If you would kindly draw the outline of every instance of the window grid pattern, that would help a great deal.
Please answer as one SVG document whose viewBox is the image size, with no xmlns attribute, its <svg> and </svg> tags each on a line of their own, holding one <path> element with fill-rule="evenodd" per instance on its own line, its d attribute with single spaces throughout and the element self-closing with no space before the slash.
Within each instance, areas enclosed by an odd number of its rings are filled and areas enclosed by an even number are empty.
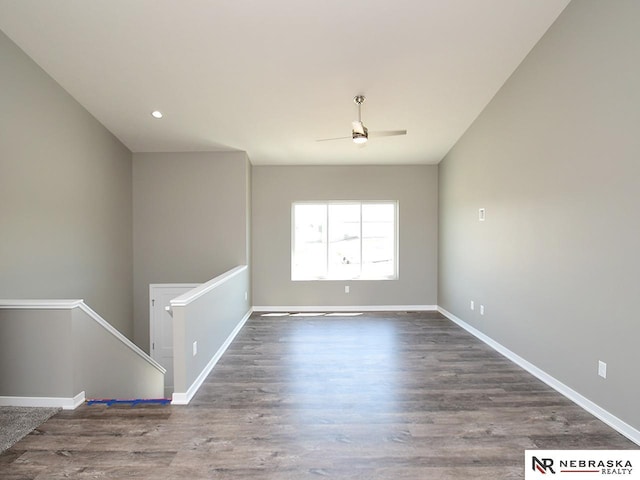
<svg viewBox="0 0 640 480">
<path fill-rule="evenodd" d="M 292 207 L 292 280 L 351 280 L 355 279 L 380 280 L 397 279 L 397 202 L 295 202 Z"/>
</svg>

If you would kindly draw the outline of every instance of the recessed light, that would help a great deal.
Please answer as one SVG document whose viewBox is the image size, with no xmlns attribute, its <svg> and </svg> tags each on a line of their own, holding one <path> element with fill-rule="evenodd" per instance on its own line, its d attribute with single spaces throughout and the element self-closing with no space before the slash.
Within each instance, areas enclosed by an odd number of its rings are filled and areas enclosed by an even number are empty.
<svg viewBox="0 0 640 480">
<path fill-rule="evenodd" d="M 157 110 L 156 110 L 151 113 L 151 114 L 154 118 L 159 119 L 163 117 L 163 113 Z"/>
</svg>

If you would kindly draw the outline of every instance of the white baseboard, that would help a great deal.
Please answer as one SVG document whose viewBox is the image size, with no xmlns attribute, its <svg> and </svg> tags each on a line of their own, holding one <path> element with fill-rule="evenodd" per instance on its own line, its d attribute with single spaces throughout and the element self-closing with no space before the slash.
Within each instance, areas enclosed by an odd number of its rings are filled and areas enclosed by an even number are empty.
<svg viewBox="0 0 640 480">
<path fill-rule="evenodd" d="M 437 311 L 437 305 L 368 305 L 366 306 L 254 306 L 252 311 L 260 313 L 287 312 L 365 312 L 406 311 Z"/>
<path fill-rule="evenodd" d="M 191 400 L 224 353 L 250 317 L 252 313 L 252 309 L 250 309 L 236 326 L 219 349 L 213 356 L 206 366 L 191 385 L 186 392 L 174 392 L 172 395 L 172 405 L 188 405 Z"/>
<path fill-rule="evenodd" d="M 74 397 L 64 398 L 66 397 L 29 397 L 7 396 L 0 396 L 0 406 L 30 407 L 61 408 L 65 410 L 73 410 L 85 402 L 85 392 L 83 391 Z"/>
<path fill-rule="evenodd" d="M 531 374 L 611 427 L 635 443 L 640 445 L 640 431 L 620 419 L 563 383 L 478 330 L 446 310 L 438 306 L 437 310 L 450 320 L 507 358 L 527 371 Z"/>
</svg>

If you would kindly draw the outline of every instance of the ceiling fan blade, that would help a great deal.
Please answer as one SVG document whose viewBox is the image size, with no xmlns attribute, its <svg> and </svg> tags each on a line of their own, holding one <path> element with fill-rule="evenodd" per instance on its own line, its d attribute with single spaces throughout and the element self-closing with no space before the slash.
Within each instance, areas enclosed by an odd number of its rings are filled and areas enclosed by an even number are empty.
<svg viewBox="0 0 640 480">
<path fill-rule="evenodd" d="M 317 139 L 316 142 L 332 141 L 337 140 L 352 139 L 352 136 L 346 136 L 344 137 L 338 137 L 321 139 Z"/>
<path fill-rule="evenodd" d="M 406 135 L 407 134 L 407 130 L 394 130 L 392 131 L 375 131 L 369 132 L 369 136 L 375 137 L 392 136 Z"/>
</svg>

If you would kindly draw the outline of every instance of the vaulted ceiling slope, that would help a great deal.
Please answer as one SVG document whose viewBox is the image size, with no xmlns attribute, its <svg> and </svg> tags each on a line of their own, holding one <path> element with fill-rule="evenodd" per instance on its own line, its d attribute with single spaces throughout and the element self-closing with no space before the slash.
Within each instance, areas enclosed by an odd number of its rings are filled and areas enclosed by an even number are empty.
<svg viewBox="0 0 640 480">
<path fill-rule="evenodd" d="M 245 150 L 254 164 L 410 164 L 439 162 L 568 4 L 568 0 L 270 0 L 0 0 L 0 28 L 133 152 Z M 409 130 L 406 136 L 372 138 L 363 149 L 350 141 L 316 142 L 319 138 L 349 136 L 357 111 L 352 99 L 357 94 L 367 95 L 362 117 L 369 130 Z M 165 114 L 161 121 L 150 117 L 156 108 Z"/>
</svg>

